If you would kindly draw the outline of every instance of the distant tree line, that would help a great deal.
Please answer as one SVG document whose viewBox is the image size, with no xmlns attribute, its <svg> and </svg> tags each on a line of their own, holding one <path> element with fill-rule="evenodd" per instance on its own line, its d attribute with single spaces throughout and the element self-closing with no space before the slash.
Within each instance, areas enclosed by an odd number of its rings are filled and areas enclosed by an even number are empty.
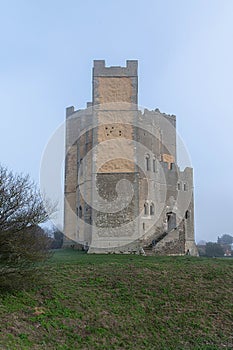
<svg viewBox="0 0 233 350">
<path fill-rule="evenodd" d="M 218 237 L 217 242 L 206 242 L 203 244 L 205 242 L 199 242 L 202 243 L 197 245 L 200 257 L 201 256 L 214 257 L 233 256 L 232 243 L 233 245 L 233 237 L 229 234 L 224 234 L 220 237 Z"/>
<path fill-rule="evenodd" d="M 218 237 L 217 242 L 218 243 L 224 245 L 229 245 L 233 244 L 233 236 L 232 236 L 228 234 L 224 234 L 220 237 Z"/>
</svg>

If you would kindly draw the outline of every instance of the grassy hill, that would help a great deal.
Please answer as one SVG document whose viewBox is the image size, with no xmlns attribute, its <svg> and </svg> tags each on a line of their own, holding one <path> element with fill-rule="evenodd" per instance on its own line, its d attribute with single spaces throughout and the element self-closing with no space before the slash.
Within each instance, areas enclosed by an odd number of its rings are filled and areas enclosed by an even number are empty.
<svg viewBox="0 0 233 350">
<path fill-rule="evenodd" d="M 233 304 L 232 300 L 233 284 L 233 259 L 215 259 L 184 257 L 146 257 L 123 255 L 89 255 L 75 251 L 62 250 L 55 253 L 52 259 L 42 267 L 44 280 L 31 290 L 0 294 L 0 314 L 1 320 L 0 349 L 58 349 L 62 350 L 81 349 L 190 349 L 233 349 L 232 327 L 233 321 Z"/>
</svg>

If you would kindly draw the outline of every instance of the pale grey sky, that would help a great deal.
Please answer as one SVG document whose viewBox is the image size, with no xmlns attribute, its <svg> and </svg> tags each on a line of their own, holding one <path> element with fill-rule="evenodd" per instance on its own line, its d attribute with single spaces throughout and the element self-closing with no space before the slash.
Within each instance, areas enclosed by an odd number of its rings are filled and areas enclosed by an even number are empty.
<svg viewBox="0 0 233 350">
<path fill-rule="evenodd" d="M 1 162 L 16 171 L 30 174 L 38 182 L 41 157 L 44 149 L 53 132 L 65 117 L 65 108 L 70 105 L 75 105 L 76 109 L 85 107 L 85 102 L 91 100 L 91 85 L 92 63 L 93 59 L 105 59 L 107 65 L 125 65 L 126 59 L 139 59 L 139 104 L 150 109 L 158 108 L 163 112 L 177 115 L 177 127 L 188 148 L 194 169 L 195 193 L 196 239 L 216 240 L 217 236 L 226 233 L 233 234 L 233 224 L 230 219 L 233 212 L 233 165 L 232 161 L 233 141 L 232 135 L 233 127 L 233 2 L 229 0 L 184 0 L 168 1 L 146 0 L 142 1 L 124 0 L 113 1 L 45 0 L 38 1 L 20 0 L 0 1 L 0 86 L 1 120 L 0 157 Z"/>
</svg>

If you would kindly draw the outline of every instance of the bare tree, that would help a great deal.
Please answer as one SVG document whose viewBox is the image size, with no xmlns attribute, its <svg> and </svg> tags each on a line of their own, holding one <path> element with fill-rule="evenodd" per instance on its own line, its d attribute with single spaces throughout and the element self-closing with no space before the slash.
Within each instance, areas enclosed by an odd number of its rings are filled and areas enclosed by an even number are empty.
<svg viewBox="0 0 233 350">
<path fill-rule="evenodd" d="M 28 175 L 24 176 L 15 174 L 0 165 L 0 231 L 7 232 L 5 231 L 18 232 L 30 226 L 36 225 L 45 221 L 48 216 L 44 206 L 43 201 L 38 190 L 35 185 L 30 179 Z"/>
<path fill-rule="evenodd" d="M 30 180 L 29 176 L 14 174 L 6 168 L 0 165 L 0 282 L 12 281 L 10 276 L 14 276 L 14 282 L 17 275 L 22 276 L 26 274 L 32 275 L 32 265 L 33 263 L 47 259 L 50 254 L 49 249 L 51 242 L 50 240 L 39 227 L 38 224 L 47 221 L 48 215 L 45 209 L 44 204 L 39 191 L 33 181 Z M 35 272 L 33 269 L 33 276 Z"/>
</svg>

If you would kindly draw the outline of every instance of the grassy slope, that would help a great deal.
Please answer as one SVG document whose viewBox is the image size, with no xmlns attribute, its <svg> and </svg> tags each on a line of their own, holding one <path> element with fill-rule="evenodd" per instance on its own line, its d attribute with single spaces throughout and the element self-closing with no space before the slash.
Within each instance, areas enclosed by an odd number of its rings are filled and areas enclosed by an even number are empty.
<svg viewBox="0 0 233 350">
<path fill-rule="evenodd" d="M 211 259 L 184 257 L 149 257 L 109 255 L 105 256 L 81 254 L 75 251 L 59 251 L 43 269 L 45 278 L 43 284 L 31 291 L 0 295 L 0 314 L 1 320 L 0 349 L 147 349 L 233 349 L 232 328 L 233 259 Z"/>
</svg>

